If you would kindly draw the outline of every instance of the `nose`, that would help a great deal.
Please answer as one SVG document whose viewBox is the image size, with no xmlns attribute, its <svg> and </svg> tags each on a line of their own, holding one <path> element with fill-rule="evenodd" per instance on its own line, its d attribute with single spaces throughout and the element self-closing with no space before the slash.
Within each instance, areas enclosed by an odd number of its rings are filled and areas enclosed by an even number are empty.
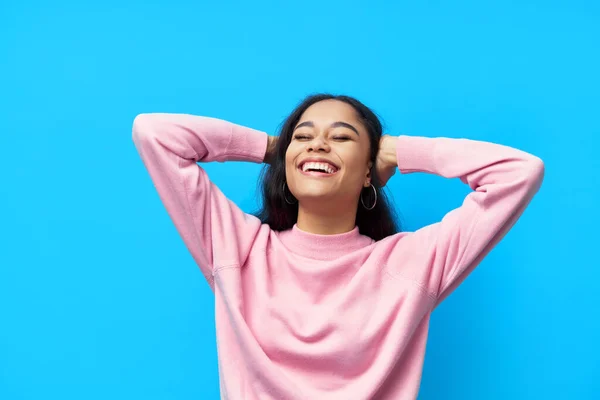
<svg viewBox="0 0 600 400">
<path fill-rule="evenodd" d="M 319 135 L 316 135 L 312 140 L 307 143 L 307 148 L 306 150 L 310 152 L 328 152 L 330 151 L 330 147 L 328 143 L 323 136 Z"/>
</svg>

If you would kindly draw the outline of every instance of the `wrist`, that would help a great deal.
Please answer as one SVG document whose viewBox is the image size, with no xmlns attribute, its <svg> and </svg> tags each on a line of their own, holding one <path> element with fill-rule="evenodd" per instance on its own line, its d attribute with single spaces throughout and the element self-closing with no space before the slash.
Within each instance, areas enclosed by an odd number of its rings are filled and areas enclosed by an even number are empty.
<svg viewBox="0 0 600 400">
<path fill-rule="evenodd" d="M 267 148 L 265 153 L 264 162 L 270 164 L 275 154 L 276 147 L 277 141 L 277 137 L 275 136 L 268 136 Z"/>
<path fill-rule="evenodd" d="M 380 142 L 380 150 L 382 154 L 382 159 L 387 167 L 391 168 L 395 168 L 398 166 L 397 157 L 397 144 L 398 138 L 394 136 L 388 135 L 383 135 Z"/>
</svg>

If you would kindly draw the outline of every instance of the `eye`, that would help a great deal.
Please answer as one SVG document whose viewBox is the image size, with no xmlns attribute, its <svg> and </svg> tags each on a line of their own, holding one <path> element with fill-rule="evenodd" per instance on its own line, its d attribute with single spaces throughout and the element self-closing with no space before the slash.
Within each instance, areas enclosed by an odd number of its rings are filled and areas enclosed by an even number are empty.
<svg viewBox="0 0 600 400">
<path fill-rule="evenodd" d="M 294 139 L 299 140 L 305 140 L 310 139 L 310 136 L 309 136 L 305 134 L 295 134 L 294 137 Z"/>
<path fill-rule="evenodd" d="M 352 139 L 347 135 L 337 135 L 333 137 L 335 139 L 333 140 L 342 141 L 346 141 Z"/>
</svg>

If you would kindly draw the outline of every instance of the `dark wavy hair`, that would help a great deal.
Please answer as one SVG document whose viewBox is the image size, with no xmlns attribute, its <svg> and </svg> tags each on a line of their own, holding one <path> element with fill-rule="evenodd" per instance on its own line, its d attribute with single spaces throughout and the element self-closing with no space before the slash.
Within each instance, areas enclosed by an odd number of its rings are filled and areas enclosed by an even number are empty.
<svg viewBox="0 0 600 400">
<path fill-rule="evenodd" d="M 377 241 L 394 234 L 401 230 L 396 220 L 396 215 L 390 207 L 386 196 L 376 174 L 376 158 L 383 129 L 380 120 L 372 110 L 356 99 L 345 95 L 321 94 L 315 94 L 305 98 L 284 121 L 280 129 L 275 151 L 269 164 L 265 164 L 261 174 L 262 200 L 262 207 L 255 215 L 264 223 L 269 225 L 272 230 L 279 231 L 291 229 L 297 221 L 298 213 L 298 203 L 290 204 L 285 200 L 285 195 L 289 201 L 292 193 L 283 193 L 286 181 L 285 162 L 285 155 L 292 138 L 294 129 L 303 114 L 311 105 L 324 100 L 334 100 L 341 101 L 353 107 L 368 132 L 370 141 L 370 159 L 373 164 L 371 176 L 371 182 L 377 191 L 377 201 L 374 209 L 368 210 L 359 204 L 356 217 L 356 223 L 360 233 Z M 373 200 L 373 189 L 369 186 L 360 193 L 370 205 Z"/>
</svg>

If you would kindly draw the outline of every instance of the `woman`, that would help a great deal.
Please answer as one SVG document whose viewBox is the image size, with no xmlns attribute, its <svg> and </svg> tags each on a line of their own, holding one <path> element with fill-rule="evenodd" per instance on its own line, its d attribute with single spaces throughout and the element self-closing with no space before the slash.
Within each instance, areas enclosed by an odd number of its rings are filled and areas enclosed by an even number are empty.
<svg viewBox="0 0 600 400">
<path fill-rule="evenodd" d="M 221 395 L 223 399 L 415 399 L 418 393 L 431 311 L 467 276 L 516 221 L 539 188 L 545 171 L 541 159 L 513 148 L 490 143 L 458 139 L 382 135 L 382 127 L 375 114 L 357 100 L 344 96 L 319 95 L 306 98 L 286 120 L 278 137 L 221 120 L 183 114 L 143 114 L 136 117 L 133 127 L 133 140 L 175 225 L 215 294 L 216 319 Z M 473 189 L 459 208 L 448 213 L 440 222 L 413 232 L 397 233 L 381 188 L 398 168 L 402 173 L 427 172 L 450 178 L 457 177 Z M 209 179 L 197 162 L 234 161 L 268 162 L 263 184 L 263 208 L 258 218 L 241 212 Z"/>
</svg>

